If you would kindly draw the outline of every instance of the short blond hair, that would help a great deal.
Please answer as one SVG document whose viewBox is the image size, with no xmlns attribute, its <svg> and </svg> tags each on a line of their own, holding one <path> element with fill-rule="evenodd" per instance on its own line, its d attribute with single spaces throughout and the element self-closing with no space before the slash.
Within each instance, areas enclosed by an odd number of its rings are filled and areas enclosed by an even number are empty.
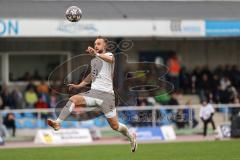
<svg viewBox="0 0 240 160">
<path fill-rule="evenodd" d="M 106 38 L 102 36 L 97 36 L 96 39 L 103 39 L 106 44 L 107 44 L 109 40 Z"/>
</svg>

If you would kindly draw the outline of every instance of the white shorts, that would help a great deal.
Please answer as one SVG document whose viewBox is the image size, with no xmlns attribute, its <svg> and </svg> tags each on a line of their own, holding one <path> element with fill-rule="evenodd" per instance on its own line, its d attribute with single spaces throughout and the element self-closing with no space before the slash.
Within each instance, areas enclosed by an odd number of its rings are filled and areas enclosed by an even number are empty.
<svg viewBox="0 0 240 160">
<path fill-rule="evenodd" d="M 100 111 L 104 114 L 106 118 L 112 118 L 116 116 L 115 99 L 115 97 L 113 93 L 110 93 L 97 90 L 89 90 L 89 91 L 82 93 L 80 93 L 84 98 L 88 107 L 99 107 Z"/>
</svg>

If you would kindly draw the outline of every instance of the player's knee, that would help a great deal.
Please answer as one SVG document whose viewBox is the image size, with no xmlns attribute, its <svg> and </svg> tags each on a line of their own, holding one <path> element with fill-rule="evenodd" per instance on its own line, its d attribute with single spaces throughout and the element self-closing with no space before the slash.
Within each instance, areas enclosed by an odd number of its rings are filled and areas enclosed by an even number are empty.
<svg viewBox="0 0 240 160">
<path fill-rule="evenodd" d="M 76 96 L 73 96 L 69 98 L 70 101 L 75 104 L 78 104 L 79 101 L 81 101 L 81 98 Z"/>
<path fill-rule="evenodd" d="M 73 96 L 68 99 L 71 101 L 71 102 L 76 104 L 76 100 L 77 101 L 75 97 L 76 96 Z"/>
<path fill-rule="evenodd" d="M 119 125 L 117 124 L 112 124 L 111 127 L 112 129 L 117 131 L 119 127 Z"/>
</svg>

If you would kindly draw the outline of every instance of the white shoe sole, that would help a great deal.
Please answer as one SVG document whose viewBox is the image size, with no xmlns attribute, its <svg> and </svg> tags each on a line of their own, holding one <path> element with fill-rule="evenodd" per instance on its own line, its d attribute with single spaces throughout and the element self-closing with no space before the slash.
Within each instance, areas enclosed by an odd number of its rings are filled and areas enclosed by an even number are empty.
<svg viewBox="0 0 240 160">
<path fill-rule="evenodd" d="M 133 152 L 136 152 L 138 146 L 136 138 L 136 134 L 135 133 L 133 134 L 135 143 L 133 150 L 131 147 L 131 151 Z"/>
</svg>

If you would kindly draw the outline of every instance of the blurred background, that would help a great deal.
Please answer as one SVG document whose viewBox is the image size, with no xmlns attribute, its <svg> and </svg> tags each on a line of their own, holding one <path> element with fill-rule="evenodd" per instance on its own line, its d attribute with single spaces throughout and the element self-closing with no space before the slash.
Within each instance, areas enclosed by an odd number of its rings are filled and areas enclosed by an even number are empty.
<svg viewBox="0 0 240 160">
<path fill-rule="evenodd" d="M 164 141 L 168 140 L 179 141 L 211 140 L 222 139 L 240 136 L 239 116 L 240 104 L 239 94 L 240 88 L 240 18 L 240 4 L 238 0 L 229 1 L 205 0 L 137 1 L 133 0 L 99 1 L 91 0 L 87 1 L 35 0 L 0 0 L 0 80 L 1 84 L 0 93 L 0 135 L 2 139 L 2 144 L 20 146 L 24 143 L 29 146 L 37 144 L 49 144 L 54 143 L 45 137 L 41 139 L 43 132 L 49 129 L 46 123 L 46 118 L 55 118 L 55 108 L 58 102 L 72 94 L 67 92 L 64 82 L 66 75 L 80 65 L 84 65 L 88 57 L 82 57 L 86 48 L 93 45 L 95 38 L 99 35 L 107 37 L 116 44 L 126 41 L 130 42 L 133 46 L 126 49 L 119 47 L 113 53 L 124 53 L 128 55 L 128 60 L 132 62 L 150 62 L 168 67 L 168 73 L 161 79 L 174 85 L 174 89 L 170 89 L 165 93 L 156 93 L 150 96 L 136 96 L 136 105 L 120 103 L 118 107 L 119 119 L 137 132 L 139 140 L 148 141 L 155 140 Z M 87 121 L 67 121 L 61 126 L 65 129 L 87 129 L 91 135 L 91 143 L 125 143 L 118 133 L 112 132 L 103 116 Z M 204 123 L 200 114 L 200 108 L 207 104 L 214 108 L 214 114 L 212 118 L 215 126 L 209 125 L 207 135 L 203 134 Z M 76 23 L 67 22 L 65 18 L 65 12 L 68 7 L 75 5 L 82 9 L 83 15 L 81 20 Z M 75 83 L 81 79 L 79 74 L 75 73 L 74 78 Z M 121 74 L 122 61 L 118 61 L 117 64 Z M 55 78 L 48 78 L 53 71 Z M 55 73 L 57 66 L 62 67 Z M 145 84 L 151 84 L 147 79 Z M 121 83 L 123 79 L 116 80 Z M 134 70 L 133 66 L 128 69 Z M 154 75 L 158 77 L 163 75 Z"/>
</svg>

